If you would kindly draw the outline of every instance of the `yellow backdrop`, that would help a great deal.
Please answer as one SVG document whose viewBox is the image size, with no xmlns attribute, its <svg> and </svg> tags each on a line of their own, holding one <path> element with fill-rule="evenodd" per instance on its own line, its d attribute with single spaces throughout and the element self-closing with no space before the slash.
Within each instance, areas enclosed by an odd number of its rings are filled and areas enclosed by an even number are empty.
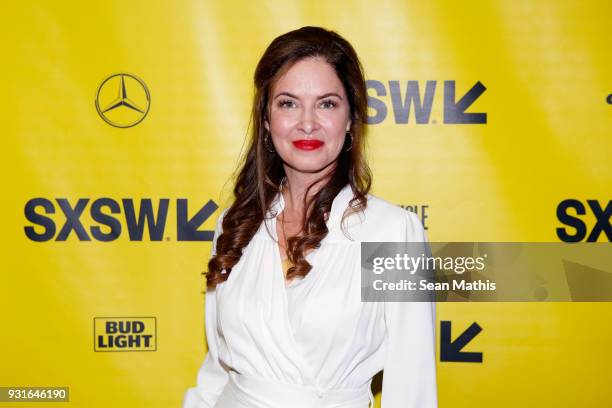
<svg viewBox="0 0 612 408">
<path fill-rule="evenodd" d="M 609 45 L 610 1 L 385 1 L 381 2 L 127 1 L 112 0 L 103 2 L 33 1 L 6 3 L 3 8 L 2 121 L 2 280 L 0 287 L 0 386 L 70 386 L 70 402 L 52 406 L 95 407 L 178 407 L 187 387 L 192 386 L 205 353 L 203 318 L 203 272 L 210 250 L 209 233 L 220 211 L 230 198 L 228 181 L 247 134 L 254 67 L 268 43 L 279 34 L 306 25 L 320 25 L 337 31 L 351 41 L 362 58 L 370 90 L 369 152 L 376 195 L 421 213 L 432 241 L 559 241 L 557 206 L 571 198 L 586 206 L 586 214 L 578 216 L 590 232 L 597 221 L 586 200 L 595 200 L 605 209 L 611 192 L 612 60 Z M 611 303 L 447 303 L 438 305 L 438 323 L 451 322 L 453 340 L 475 322 L 483 329 L 462 350 L 482 353 L 482 362 L 438 361 L 440 407 L 611 407 L 610 374 Z M 131 103 L 129 114 L 107 109 L 120 102 Z M 131 343 L 116 341 L 122 332 L 132 336 Z M 119 98 L 123 83 L 131 100 Z M 138 218 L 148 210 L 152 225 Z M 596 240 L 610 241 L 603 232 Z"/>
</svg>

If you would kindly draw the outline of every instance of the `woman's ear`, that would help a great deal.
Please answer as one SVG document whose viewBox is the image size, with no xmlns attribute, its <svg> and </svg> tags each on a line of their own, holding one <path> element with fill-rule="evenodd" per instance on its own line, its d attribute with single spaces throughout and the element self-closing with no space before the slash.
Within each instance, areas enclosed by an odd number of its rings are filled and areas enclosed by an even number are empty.
<svg viewBox="0 0 612 408">
<path fill-rule="evenodd" d="M 352 124 L 352 120 L 350 118 L 349 120 L 346 128 L 346 132 L 349 132 Z"/>
<path fill-rule="evenodd" d="M 270 110 L 269 105 L 263 113 L 263 123 L 265 128 L 269 133 L 270 131 L 270 126 L 268 118 L 270 118 Z"/>
</svg>

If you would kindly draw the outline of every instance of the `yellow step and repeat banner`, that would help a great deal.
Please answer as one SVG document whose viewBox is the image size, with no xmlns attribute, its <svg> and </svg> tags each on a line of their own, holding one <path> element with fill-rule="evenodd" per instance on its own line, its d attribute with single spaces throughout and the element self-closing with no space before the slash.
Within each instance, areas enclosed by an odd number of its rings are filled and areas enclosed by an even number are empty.
<svg viewBox="0 0 612 408">
<path fill-rule="evenodd" d="M 68 387 L 69 402 L 53 402 L 51 407 L 179 407 L 186 388 L 195 385 L 196 373 L 205 355 L 203 277 L 215 220 L 231 198 L 231 177 L 248 132 L 253 70 L 263 51 L 275 36 L 309 24 L 336 30 L 353 44 L 364 63 L 369 93 L 369 159 L 375 176 L 373 193 L 420 215 L 432 241 L 563 242 L 610 242 L 612 202 L 612 58 L 609 33 L 612 4 L 606 1 L 288 1 L 108 1 L 102 2 L 28 1 L 3 4 L 2 47 L 2 238 L 0 387 Z M 439 303 L 437 316 L 439 401 L 441 407 L 612 407 L 611 303 L 516 303 Z M 0 402 L 0 406 L 46 406 L 51 403 Z"/>
</svg>

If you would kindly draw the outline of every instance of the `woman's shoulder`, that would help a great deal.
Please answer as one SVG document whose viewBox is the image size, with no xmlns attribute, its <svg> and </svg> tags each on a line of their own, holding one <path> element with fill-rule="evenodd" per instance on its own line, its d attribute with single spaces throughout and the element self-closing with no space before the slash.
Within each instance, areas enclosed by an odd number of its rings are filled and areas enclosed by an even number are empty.
<svg viewBox="0 0 612 408">
<path fill-rule="evenodd" d="M 356 234 L 359 241 L 420 241 L 423 234 L 423 228 L 421 223 L 416 214 L 373 194 L 367 194 L 367 205 L 362 214 L 355 214 L 349 224 L 352 231 L 351 235 Z"/>
<path fill-rule="evenodd" d="M 366 215 L 383 217 L 384 218 L 397 220 L 398 218 L 402 218 L 405 214 L 406 211 L 401 207 L 373 194 L 367 194 L 367 200 Z"/>
<path fill-rule="evenodd" d="M 367 206 L 364 212 L 367 220 L 372 223 L 381 223 L 385 225 L 390 224 L 395 225 L 405 223 L 408 218 L 412 218 L 411 214 L 415 215 L 396 204 L 372 194 L 367 194 Z"/>
</svg>

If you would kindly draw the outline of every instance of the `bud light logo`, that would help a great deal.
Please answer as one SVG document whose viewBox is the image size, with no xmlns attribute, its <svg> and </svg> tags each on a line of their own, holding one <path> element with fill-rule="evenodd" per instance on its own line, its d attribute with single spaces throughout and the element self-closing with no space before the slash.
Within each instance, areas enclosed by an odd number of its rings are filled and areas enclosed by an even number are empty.
<svg viewBox="0 0 612 408">
<path fill-rule="evenodd" d="M 94 351 L 98 352 L 111 351 L 156 351 L 157 347 L 156 334 L 157 330 L 155 317 L 96 317 L 94 320 Z"/>
</svg>

